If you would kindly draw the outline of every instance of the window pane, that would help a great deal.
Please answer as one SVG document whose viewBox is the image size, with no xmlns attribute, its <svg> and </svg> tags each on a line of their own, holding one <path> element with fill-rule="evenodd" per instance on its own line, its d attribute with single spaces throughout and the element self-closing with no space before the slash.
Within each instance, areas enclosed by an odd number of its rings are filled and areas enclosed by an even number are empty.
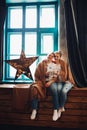
<svg viewBox="0 0 87 130">
<path fill-rule="evenodd" d="M 31 54 L 36 55 L 36 50 L 37 46 L 36 48 L 37 44 L 37 34 L 33 32 L 34 33 L 26 33 L 25 36 L 25 51 L 26 55 L 30 55 L 28 54 L 33 55 Z"/>
<path fill-rule="evenodd" d="M 8 47 L 8 51 L 10 54 L 10 55 L 14 54 L 19 55 L 21 53 L 22 47 L 22 35 L 20 34 L 10 34 L 8 39 L 8 43 L 10 43 L 10 45 Z M 10 40 L 10 41 L 9 42 L 9 40 Z"/>
<path fill-rule="evenodd" d="M 45 6 L 40 6 L 40 27 L 55 27 L 55 8 L 54 7 L 56 6 L 52 5 L 48 6 L 49 5 Z"/>
<path fill-rule="evenodd" d="M 26 20 L 25 27 L 28 28 L 36 28 L 37 24 L 37 11 L 36 6 L 30 6 L 32 7 L 27 7 L 26 10 Z"/>
<path fill-rule="evenodd" d="M 7 72 L 8 77 L 11 78 L 15 78 L 16 72 L 17 70 L 15 68 L 8 64 L 5 65 L 8 67 L 6 67 L 8 71 Z M 7 58 L 11 59 L 9 60 L 15 59 L 19 59 L 21 57 L 19 56 L 11 56 Z"/>
<path fill-rule="evenodd" d="M 22 28 L 22 8 L 18 7 L 20 8 L 9 8 L 9 21 L 8 24 L 9 22 L 8 27 L 13 28 Z"/>
<path fill-rule="evenodd" d="M 47 54 L 53 51 L 54 48 L 53 47 L 54 39 L 53 34 L 49 33 L 51 34 L 46 33 L 42 33 L 44 34 L 41 34 L 41 53 L 43 53 Z"/>
<path fill-rule="evenodd" d="M 15 78 L 16 72 L 17 70 L 11 66 L 9 66 L 10 72 L 9 73 L 9 77 L 14 78 Z"/>
</svg>

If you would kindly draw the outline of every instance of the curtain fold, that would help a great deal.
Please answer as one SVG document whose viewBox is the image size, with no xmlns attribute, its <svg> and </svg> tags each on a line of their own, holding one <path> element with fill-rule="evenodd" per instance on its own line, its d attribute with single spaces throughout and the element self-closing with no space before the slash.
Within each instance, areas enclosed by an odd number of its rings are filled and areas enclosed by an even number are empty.
<svg viewBox="0 0 87 130">
<path fill-rule="evenodd" d="M 4 34 L 3 36 L 4 30 L 4 25 L 6 14 L 6 4 L 5 0 L 0 0 L 0 84 L 2 82 L 3 74 L 3 44 Z"/>
<path fill-rule="evenodd" d="M 71 69 L 71 71 L 72 73 L 77 86 L 80 87 L 87 87 L 87 20 L 86 16 L 87 8 L 87 1 L 85 0 L 84 1 L 83 3 L 83 0 L 65 0 L 64 3 L 65 12 L 66 28 L 67 43 L 68 53 L 69 61 Z"/>
</svg>

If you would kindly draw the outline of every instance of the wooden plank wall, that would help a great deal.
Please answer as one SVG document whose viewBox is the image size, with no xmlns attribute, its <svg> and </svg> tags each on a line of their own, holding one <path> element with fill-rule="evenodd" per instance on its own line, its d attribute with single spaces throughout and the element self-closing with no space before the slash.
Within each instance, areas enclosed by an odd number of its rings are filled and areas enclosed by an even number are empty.
<svg viewBox="0 0 87 130">
<path fill-rule="evenodd" d="M 30 116 L 31 110 L 29 109 L 24 110 L 26 111 L 18 111 L 13 110 L 13 88 L 0 88 L 0 124 L 7 124 L 16 125 L 33 126 L 42 126 L 47 127 L 64 128 L 74 128 L 87 129 L 87 88 L 73 88 L 68 94 L 68 99 L 65 106 L 66 111 L 63 113 L 60 119 L 54 122 L 53 120 L 52 122 L 52 112 L 53 114 L 52 107 L 51 98 L 49 95 L 48 98 L 46 100 L 39 103 L 39 108 L 37 117 L 35 121 L 30 120 Z"/>
</svg>

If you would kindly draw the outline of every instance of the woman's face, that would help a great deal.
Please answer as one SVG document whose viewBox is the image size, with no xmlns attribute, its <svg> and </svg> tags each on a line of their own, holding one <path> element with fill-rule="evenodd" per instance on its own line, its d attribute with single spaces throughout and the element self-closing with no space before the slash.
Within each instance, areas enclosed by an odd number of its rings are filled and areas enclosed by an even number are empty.
<svg viewBox="0 0 87 130">
<path fill-rule="evenodd" d="M 48 55 L 48 59 L 51 60 L 54 58 L 54 53 L 52 53 Z"/>
<path fill-rule="evenodd" d="M 59 60 L 61 57 L 60 53 L 56 52 L 58 53 L 55 53 L 55 60 Z"/>
</svg>

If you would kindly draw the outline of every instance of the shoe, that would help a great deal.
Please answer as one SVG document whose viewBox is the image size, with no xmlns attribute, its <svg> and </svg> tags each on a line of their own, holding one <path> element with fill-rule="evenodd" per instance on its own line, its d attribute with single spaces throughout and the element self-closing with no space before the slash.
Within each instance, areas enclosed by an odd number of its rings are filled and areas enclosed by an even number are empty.
<svg viewBox="0 0 87 130">
<path fill-rule="evenodd" d="M 65 108 L 63 107 L 59 109 L 62 113 L 63 112 L 65 111 Z"/>
<path fill-rule="evenodd" d="M 59 109 L 57 113 L 58 113 L 58 118 L 62 117 L 61 116 L 61 111 Z"/>
<path fill-rule="evenodd" d="M 59 117 L 57 110 L 54 110 L 53 113 L 53 118 L 52 116 L 53 121 L 56 121 Z"/>
<path fill-rule="evenodd" d="M 33 110 L 31 115 L 30 119 L 33 120 L 36 118 L 37 111 L 35 110 Z"/>
</svg>

